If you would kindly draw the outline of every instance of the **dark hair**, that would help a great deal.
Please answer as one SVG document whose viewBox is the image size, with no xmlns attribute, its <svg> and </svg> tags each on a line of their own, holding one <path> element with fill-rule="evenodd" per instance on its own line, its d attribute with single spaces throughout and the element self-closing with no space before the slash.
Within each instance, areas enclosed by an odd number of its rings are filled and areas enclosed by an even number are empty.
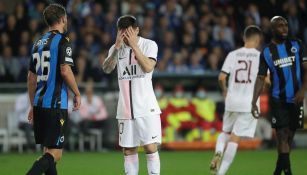
<svg viewBox="0 0 307 175">
<path fill-rule="evenodd" d="M 262 35 L 262 31 L 261 30 L 258 26 L 253 25 L 249 25 L 251 26 L 246 27 L 244 31 L 244 37 L 247 39 L 252 37 L 253 36 L 258 35 Z"/>
<path fill-rule="evenodd" d="M 117 28 L 120 29 L 125 29 L 131 26 L 134 28 L 138 27 L 137 26 L 137 21 L 135 17 L 130 15 L 126 15 L 122 16 L 118 19 L 117 24 Z"/>
<path fill-rule="evenodd" d="M 49 26 L 51 26 L 60 21 L 60 17 L 61 18 L 66 15 L 66 11 L 64 7 L 62 5 L 54 3 L 55 4 L 51 4 L 46 7 L 43 12 L 43 15 L 45 23 Z"/>
</svg>

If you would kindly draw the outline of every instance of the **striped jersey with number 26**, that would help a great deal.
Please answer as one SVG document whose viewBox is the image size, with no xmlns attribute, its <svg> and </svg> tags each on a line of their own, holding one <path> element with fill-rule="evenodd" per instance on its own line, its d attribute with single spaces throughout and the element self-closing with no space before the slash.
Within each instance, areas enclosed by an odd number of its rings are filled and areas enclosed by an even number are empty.
<svg viewBox="0 0 307 175">
<path fill-rule="evenodd" d="M 73 66 L 72 52 L 72 48 L 68 38 L 63 34 L 62 34 L 57 31 L 49 31 L 43 35 L 33 44 L 29 69 L 31 72 L 37 75 L 37 86 L 35 94 L 34 102 L 34 106 L 36 107 L 60 109 L 68 109 L 68 97 L 67 86 L 63 79 L 61 75 L 60 64 L 68 64 Z"/>
</svg>

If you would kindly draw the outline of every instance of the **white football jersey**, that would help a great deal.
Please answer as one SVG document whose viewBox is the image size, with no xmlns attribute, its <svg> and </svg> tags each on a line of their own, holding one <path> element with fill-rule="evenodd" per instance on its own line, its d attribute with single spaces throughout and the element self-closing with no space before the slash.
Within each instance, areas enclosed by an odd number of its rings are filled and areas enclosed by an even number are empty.
<svg viewBox="0 0 307 175">
<path fill-rule="evenodd" d="M 117 69 L 118 75 L 119 93 L 119 97 L 117 109 L 117 119 L 130 119 L 147 116 L 155 115 L 161 113 L 157 100 L 154 93 L 152 82 L 152 77 L 153 71 L 148 73 L 144 72 L 139 65 L 131 48 L 127 45 L 123 44 L 119 50 L 118 54 Z M 138 45 L 142 53 L 147 57 L 157 60 L 158 46 L 154 41 L 140 37 L 139 36 Z M 113 45 L 109 51 L 109 56 L 113 51 L 115 46 Z"/>
<path fill-rule="evenodd" d="M 225 101 L 225 111 L 242 112 L 251 112 L 251 104 L 253 96 L 254 86 L 256 79 L 258 71 L 260 52 L 253 48 L 247 48 L 243 47 L 233 51 L 228 54 L 226 58 L 222 68 L 222 72 L 229 74 L 227 95 Z"/>
</svg>

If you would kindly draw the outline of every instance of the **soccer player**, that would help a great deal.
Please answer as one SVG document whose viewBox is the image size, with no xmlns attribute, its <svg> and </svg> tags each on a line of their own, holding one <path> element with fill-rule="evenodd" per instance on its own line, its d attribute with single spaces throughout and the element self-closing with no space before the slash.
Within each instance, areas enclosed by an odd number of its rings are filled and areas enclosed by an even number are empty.
<svg viewBox="0 0 307 175">
<path fill-rule="evenodd" d="M 255 48 L 258 48 L 261 42 L 262 31 L 256 26 L 251 25 L 244 30 L 244 47 L 240 48 L 229 53 L 224 62 L 219 78 L 219 84 L 222 90 L 223 95 L 225 98 L 225 113 L 223 117 L 223 132 L 218 137 L 216 145 L 215 154 L 211 162 L 210 169 L 212 174 L 225 175 L 236 154 L 240 137 L 254 137 L 257 121 L 251 114 L 251 103 L 254 86 L 258 70 L 260 52 Z M 229 76 L 228 87 L 226 82 L 227 76 Z"/>
<path fill-rule="evenodd" d="M 56 4 L 51 4 L 45 8 L 43 14 L 44 19 L 49 28 L 48 32 L 44 34 L 33 44 L 28 76 L 28 91 L 31 104 L 31 109 L 28 115 L 28 119 L 31 123 L 33 120 L 35 139 L 37 144 L 41 144 L 44 148 L 44 154 L 34 162 L 33 166 L 27 173 L 27 175 L 39 175 L 44 173 L 47 175 L 55 175 L 57 174 L 55 162 L 59 161 L 62 155 L 62 151 L 65 138 L 64 134 L 66 130 L 68 113 L 67 109 L 68 105 L 68 97 L 67 86 L 74 94 L 74 106 L 73 110 L 78 110 L 80 106 L 80 94 L 73 74 L 71 68 L 73 64 L 72 53 L 72 48 L 68 38 L 64 34 L 67 30 L 67 18 L 65 9 L 63 6 Z"/>
<path fill-rule="evenodd" d="M 271 43 L 263 49 L 261 54 L 259 70 L 255 86 L 252 104 L 252 112 L 254 117 L 259 118 L 258 109 L 256 105 L 256 100 L 261 93 L 264 82 L 264 78 L 268 70 L 270 71 L 271 87 L 270 106 L 272 117 L 271 122 L 276 131 L 278 152 L 278 157 L 275 170 L 273 175 L 279 175 L 283 172 L 287 175 L 291 175 L 290 159 L 289 157 L 291 146 L 296 130 L 303 127 L 303 102 L 305 90 L 307 86 L 307 53 L 303 45 L 299 40 L 288 38 L 288 24 L 285 18 L 280 16 L 276 16 L 271 19 L 272 36 L 273 35 Z"/>
<path fill-rule="evenodd" d="M 138 175 L 139 165 L 137 146 L 143 146 L 146 152 L 147 162 L 148 174 L 160 174 L 160 161 L 157 147 L 161 142 L 161 127 L 160 114 L 161 112 L 153 90 L 152 81 L 152 74 L 157 61 L 157 55 L 158 49 L 157 45 L 154 41 L 138 36 L 139 32 L 139 28 L 135 17 L 128 15 L 119 18 L 117 22 L 117 37 L 114 45 L 110 48 L 108 56 L 103 63 L 102 68 L 106 73 L 110 73 L 117 66 L 119 90 L 119 98 L 117 110 L 117 115 L 119 131 L 119 145 L 123 148 L 125 173 L 128 175 Z"/>
</svg>

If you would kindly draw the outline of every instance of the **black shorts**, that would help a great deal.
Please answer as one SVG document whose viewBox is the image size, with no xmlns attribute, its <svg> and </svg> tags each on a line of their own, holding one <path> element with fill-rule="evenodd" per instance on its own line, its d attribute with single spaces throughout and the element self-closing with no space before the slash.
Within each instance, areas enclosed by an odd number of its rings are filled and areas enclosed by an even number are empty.
<svg viewBox="0 0 307 175">
<path fill-rule="evenodd" d="M 303 103 L 298 104 L 282 102 L 282 101 L 272 98 L 270 100 L 271 117 L 272 128 L 276 128 L 276 129 L 288 127 L 292 130 L 297 130 L 295 129 L 303 128 L 304 124 L 304 112 Z"/>
<path fill-rule="evenodd" d="M 64 109 L 48 109 L 46 108 L 34 107 L 33 112 L 33 119 L 34 133 L 36 144 L 42 144 L 44 147 L 58 149 L 62 149 L 64 144 L 65 138 L 65 134 L 67 127 L 67 123 L 68 111 Z"/>
</svg>

